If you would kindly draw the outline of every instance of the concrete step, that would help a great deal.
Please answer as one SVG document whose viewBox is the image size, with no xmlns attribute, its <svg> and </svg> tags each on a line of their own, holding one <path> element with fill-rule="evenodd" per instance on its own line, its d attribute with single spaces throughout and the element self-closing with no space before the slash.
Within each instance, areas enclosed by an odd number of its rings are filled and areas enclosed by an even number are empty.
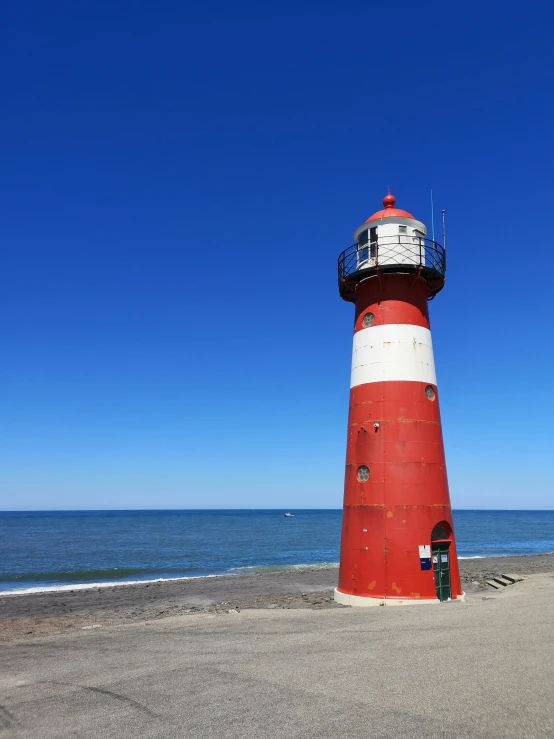
<svg viewBox="0 0 554 739">
<path fill-rule="evenodd" d="M 522 576 L 514 574 L 509 574 L 503 573 L 502 576 L 505 579 L 509 580 L 512 584 L 516 582 L 520 582 L 524 580 Z"/>
<path fill-rule="evenodd" d="M 501 574 L 503 575 L 496 576 L 486 581 L 487 585 L 496 590 L 500 590 L 507 586 L 523 580 L 524 578 L 518 575 L 508 574 Z"/>
</svg>

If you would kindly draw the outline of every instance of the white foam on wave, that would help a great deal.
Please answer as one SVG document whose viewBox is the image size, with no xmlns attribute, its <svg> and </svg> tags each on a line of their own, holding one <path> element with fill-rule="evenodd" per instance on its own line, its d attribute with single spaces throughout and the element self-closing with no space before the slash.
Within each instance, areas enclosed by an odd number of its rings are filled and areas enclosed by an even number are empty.
<svg viewBox="0 0 554 739">
<path fill-rule="evenodd" d="M 0 597 L 55 592 L 62 592 L 139 585 L 195 579 L 235 576 L 252 572 L 269 572 L 314 569 L 328 569 L 338 567 L 339 563 L 324 562 L 311 564 L 277 565 L 256 565 L 233 568 L 226 572 L 217 574 L 148 579 L 142 580 L 131 580 L 73 584 L 29 587 L 25 588 L 0 591 Z"/>
<path fill-rule="evenodd" d="M 283 571 L 306 570 L 331 569 L 339 567 L 339 562 L 319 562 L 321 563 L 282 565 L 255 565 L 232 568 L 229 573 L 241 573 L 248 574 L 248 572 L 256 571 L 261 573 L 268 572 L 270 573 Z"/>
<path fill-rule="evenodd" d="M 224 573 L 226 574 L 210 575 L 186 576 L 167 578 L 160 578 L 144 580 L 122 581 L 114 581 L 94 583 L 86 583 L 62 585 L 40 586 L 20 589 L 16 589 L 0 592 L 0 597 L 8 596 L 34 594 L 80 590 L 104 588 L 147 584 L 185 580 L 208 578 L 220 577 L 234 574 L 232 573 Z"/>
<path fill-rule="evenodd" d="M 471 556 L 459 556 L 458 559 L 479 559 L 483 558 L 486 559 L 501 558 L 514 557 L 519 558 L 537 556 L 544 556 L 553 555 L 554 551 L 546 551 L 547 552 L 524 553 L 526 554 L 518 553 L 496 554 L 479 555 Z"/>
</svg>

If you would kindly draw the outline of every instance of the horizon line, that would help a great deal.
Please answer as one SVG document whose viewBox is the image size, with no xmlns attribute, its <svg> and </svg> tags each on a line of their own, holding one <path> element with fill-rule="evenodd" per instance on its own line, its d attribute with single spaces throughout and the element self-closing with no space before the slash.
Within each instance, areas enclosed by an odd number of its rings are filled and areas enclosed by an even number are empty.
<svg viewBox="0 0 554 739">
<path fill-rule="evenodd" d="M 335 508 L 271 507 L 261 508 L 251 507 L 195 508 L 172 508 L 52 508 L 24 509 L 0 508 L 0 514 L 5 513 L 95 513 L 154 512 L 205 512 L 228 511 L 285 511 L 289 510 L 304 511 L 342 511 L 343 507 Z M 547 512 L 554 511 L 554 508 L 452 508 L 452 511 L 507 512 Z"/>
</svg>

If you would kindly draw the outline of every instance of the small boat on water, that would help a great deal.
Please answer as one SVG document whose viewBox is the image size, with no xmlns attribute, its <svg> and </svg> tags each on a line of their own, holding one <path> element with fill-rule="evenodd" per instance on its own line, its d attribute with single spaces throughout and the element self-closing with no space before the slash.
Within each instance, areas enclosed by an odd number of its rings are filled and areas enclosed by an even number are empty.
<svg viewBox="0 0 554 739">
<path fill-rule="evenodd" d="M 294 514 L 293 514 L 289 512 L 288 512 L 284 514 L 284 517 L 294 517 Z"/>
</svg>

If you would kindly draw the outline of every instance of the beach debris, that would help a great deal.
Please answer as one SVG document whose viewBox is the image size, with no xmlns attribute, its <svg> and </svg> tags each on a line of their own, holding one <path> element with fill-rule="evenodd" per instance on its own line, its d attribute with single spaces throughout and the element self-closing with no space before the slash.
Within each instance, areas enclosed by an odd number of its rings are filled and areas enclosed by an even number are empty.
<svg viewBox="0 0 554 739">
<path fill-rule="evenodd" d="M 94 625 L 89 625 L 80 627 L 81 630 L 86 630 L 98 628 L 100 628 L 103 626 L 100 624 L 92 624 Z"/>
</svg>

